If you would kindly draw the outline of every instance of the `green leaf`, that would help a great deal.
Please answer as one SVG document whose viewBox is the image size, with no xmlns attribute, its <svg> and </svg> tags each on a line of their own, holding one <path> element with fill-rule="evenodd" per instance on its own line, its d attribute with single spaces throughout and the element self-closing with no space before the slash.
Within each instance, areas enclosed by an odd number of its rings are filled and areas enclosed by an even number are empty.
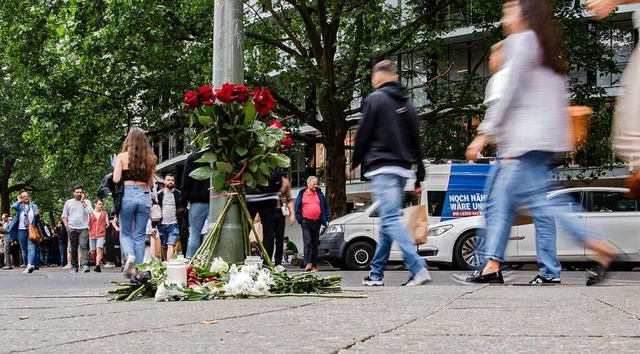
<svg viewBox="0 0 640 354">
<path fill-rule="evenodd" d="M 224 172 L 220 171 L 214 171 L 212 179 L 212 185 L 215 190 L 219 192 L 223 191 L 225 187 L 226 183 L 226 175 Z"/>
<path fill-rule="evenodd" d="M 260 176 L 257 181 L 257 184 L 261 186 L 268 186 L 268 179 L 264 176 Z"/>
<path fill-rule="evenodd" d="M 215 172 L 213 168 L 209 166 L 204 166 L 196 169 L 189 174 L 192 178 L 199 180 L 205 180 L 211 178 L 214 174 Z"/>
<path fill-rule="evenodd" d="M 233 171 L 233 167 L 231 163 L 221 161 L 217 161 L 215 164 L 218 170 L 228 173 L 232 173 Z"/>
<path fill-rule="evenodd" d="M 248 163 L 248 167 L 251 172 L 256 172 L 258 169 L 258 163 L 256 161 L 252 161 Z"/>
<path fill-rule="evenodd" d="M 287 156 L 283 154 L 276 154 L 274 156 L 277 166 L 285 168 L 288 168 L 290 165 L 290 158 Z"/>
<path fill-rule="evenodd" d="M 268 167 L 267 163 L 264 162 L 260 164 L 259 167 L 260 170 L 263 174 L 268 175 L 270 174 L 269 165 Z"/>
<path fill-rule="evenodd" d="M 255 119 L 257 115 L 257 111 L 254 106 L 252 102 L 248 101 L 244 103 L 243 111 L 244 109 L 244 122 L 245 124 L 250 122 L 254 120 Z"/>
<path fill-rule="evenodd" d="M 238 155 L 241 156 L 241 157 L 246 155 L 248 151 L 248 149 L 242 146 L 236 146 L 235 150 Z"/>
<path fill-rule="evenodd" d="M 206 152 L 203 156 L 195 161 L 196 162 L 205 163 L 209 163 L 209 164 L 213 163 L 217 161 L 217 155 L 212 152 Z"/>
<path fill-rule="evenodd" d="M 256 183 L 251 173 L 245 172 L 242 175 L 242 179 L 248 187 L 255 187 L 255 183 Z"/>
<path fill-rule="evenodd" d="M 200 123 L 201 124 L 205 126 L 209 126 L 209 125 L 213 124 L 213 118 L 210 116 L 206 116 L 200 115 L 199 117 L 198 115 L 198 120 Z"/>
</svg>

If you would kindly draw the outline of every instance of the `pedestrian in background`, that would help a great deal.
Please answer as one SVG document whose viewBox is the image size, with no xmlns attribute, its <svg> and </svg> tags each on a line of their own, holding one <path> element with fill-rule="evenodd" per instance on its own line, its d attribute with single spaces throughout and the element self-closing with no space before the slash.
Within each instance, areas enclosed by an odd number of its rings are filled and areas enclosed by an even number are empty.
<svg viewBox="0 0 640 354">
<path fill-rule="evenodd" d="M 103 258 L 106 239 L 107 228 L 109 225 L 109 217 L 107 212 L 103 210 L 103 206 L 104 202 L 100 199 L 95 199 L 95 208 L 89 216 L 89 248 L 93 258 L 95 258 L 95 272 L 101 272 L 101 266 Z"/>
<path fill-rule="evenodd" d="M 294 202 L 291 193 L 291 185 L 289 181 L 286 177 L 282 176 L 282 186 L 279 192 L 279 198 L 276 207 L 273 211 L 274 215 L 274 235 L 275 249 L 274 253 L 275 269 L 277 271 L 285 271 L 285 268 L 281 265 L 283 258 L 283 248 L 285 227 L 287 223 L 291 226 L 295 223 Z"/>
<path fill-rule="evenodd" d="M 188 223 L 190 227 L 188 241 L 186 247 L 186 258 L 191 258 L 200 246 L 202 242 L 202 231 L 209 214 L 209 208 L 210 194 L 209 190 L 210 184 L 210 180 L 197 180 L 190 176 L 191 172 L 200 167 L 209 166 L 207 163 L 199 162 L 195 162 L 203 156 L 205 150 L 190 153 L 186 160 L 182 180 L 182 184 L 180 189 L 182 194 L 180 205 L 180 214 L 188 214 Z"/>
<path fill-rule="evenodd" d="M 150 191 L 153 184 L 153 177 L 156 165 L 157 159 L 145 134 L 140 128 L 131 128 L 125 140 L 121 153 L 116 156 L 113 173 L 113 181 L 117 184 L 122 182 L 124 186 L 124 193 L 119 217 L 121 246 L 126 258 L 124 269 L 125 276 L 130 277 L 136 270 L 136 263 L 143 263 L 146 237 L 145 231 L 150 212 L 152 200 Z"/>
<path fill-rule="evenodd" d="M 158 230 L 162 246 L 162 258 L 169 261 L 173 255 L 175 246 L 178 240 L 180 229 L 180 225 L 181 217 L 179 208 L 182 197 L 181 191 L 175 188 L 175 178 L 171 173 L 164 176 L 165 186 L 162 190 L 158 192 L 158 202 L 162 211 L 162 218 L 159 223 Z"/>
<path fill-rule="evenodd" d="M 425 176 L 420 149 L 419 128 L 416 111 L 405 88 L 400 84 L 396 64 L 388 59 L 375 64 L 372 70 L 372 85 L 375 90 L 364 100 L 362 116 L 356 138 L 351 167 L 352 172 L 362 163 L 365 172 L 364 176 L 372 181 L 374 198 L 379 201 L 379 212 L 381 219 L 381 229 L 379 239 L 371 266 L 370 274 L 362 280 L 364 286 L 383 286 L 384 271 L 388 261 L 392 243 L 396 241 L 402 252 L 404 262 L 412 277 L 403 285 L 410 286 L 424 285 L 432 281 L 424 259 L 418 255 L 416 245 L 402 222 L 401 211 L 405 185 L 408 179 L 416 178 L 416 194 L 420 193 L 420 184 Z M 414 164 L 418 165 L 418 175 L 411 169 Z"/>
<path fill-rule="evenodd" d="M 512 0 L 505 3 L 503 9 L 503 26 L 509 26 L 508 35 L 503 44 L 504 58 L 511 70 L 506 80 L 504 95 L 487 111 L 486 118 L 490 124 L 484 127 L 484 132 L 498 143 L 500 157 L 497 165 L 487 205 L 485 253 L 488 259 L 484 269 L 465 280 L 469 283 L 504 283 L 500 269 L 508 237 L 519 206 L 527 205 L 534 219 L 557 219 L 575 239 L 597 253 L 595 260 L 601 265 L 594 272 L 588 275 L 587 286 L 603 280 L 605 271 L 617 250 L 592 229 L 588 231 L 575 221 L 564 216 L 563 200 L 557 198 L 547 200 L 547 175 L 549 167 L 556 155 L 573 149 L 570 139 L 566 89 L 559 45 L 559 32 L 552 20 L 551 8 L 546 0 Z M 543 243 L 555 243 L 555 230 L 540 230 L 545 234 L 554 235 L 545 239 Z M 555 251 L 555 245 L 547 244 L 537 250 L 542 253 Z M 481 151 L 483 144 L 478 144 L 471 149 Z M 536 229 L 546 227 L 553 223 L 543 223 Z M 468 156 L 477 154 L 468 150 Z"/>
<path fill-rule="evenodd" d="M 318 261 L 318 250 L 320 229 L 322 225 L 326 225 L 330 220 L 330 211 L 329 206 L 324 195 L 319 187 L 317 187 L 318 179 L 314 176 L 307 177 L 307 188 L 301 190 L 298 195 L 295 202 L 295 215 L 296 219 L 301 226 L 303 237 L 304 261 L 304 271 L 317 271 Z"/>
<path fill-rule="evenodd" d="M 31 273 L 35 268 L 37 244 L 29 239 L 29 225 L 35 226 L 36 217 L 40 215 L 37 205 L 31 202 L 29 194 L 27 192 L 23 192 L 18 197 L 18 201 L 12 205 L 12 209 L 16 211 L 16 215 L 12 221 L 9 227 L 10 236 L 12 240 L 18 240 L 22 253 L 23 264 L 26 265 L 24 273 Z"/>
<path fill-rule="evenodd" d="M 0 227 L 0 232 L 3 239 L 4 266 L 2 269 L 7 270 L 12 270 L 11 261 L 11 246 L 12 240 L 9 234 L 9 215 L 3 212 Z"/>
<path fill-rule="evenodd" d="M 56 226 L 55 231 L 58 236 L 59 246 L 60 259 L 60 263 L 61 267 L 66 268 L 69 259 L 67 258 L 68 244 L 68 235 L 65 227 L 61 219 Z"/>
<path fill-rule="evenodd" d="M 71 256 L 72 272 L 77 273 L 79 269 L 78 256 L 78 248 L 80 251 L 81 256 L 80 263 L 82 266 L 82 272 L 87 273 L 90 271 L 89 266 L 89 215 L 93 210 L 90 202 L 84 198 L 84 191 L 82 185 L 76 185 L 73 189 L 74 198 L 69 199 L 65 202 L 62 215 L 62 219 L 67 231 L 70 245 L 69 249 Z"/>
</svg>

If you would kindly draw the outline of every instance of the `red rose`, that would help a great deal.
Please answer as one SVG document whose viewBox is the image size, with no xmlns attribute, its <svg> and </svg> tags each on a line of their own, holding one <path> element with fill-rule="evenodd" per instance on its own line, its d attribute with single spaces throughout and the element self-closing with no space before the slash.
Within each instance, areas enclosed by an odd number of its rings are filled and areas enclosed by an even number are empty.
<svg viewBox="0 0 640 354">
<path fill-rule="evenodd" d="M 234 95 L 233 93 L 234 99 L 238 102 L 243 103 L 249 100 L 250 95 L 249 91 L 247 87 L 242 85 L 236 85 L 234 89 Z"/>
<path fill-rule="evenodd" d="M 235 101 L 241 103 L 245 102 L 249 99 L 250 95 L 247 87 L 242 85 L 236 85 L 228 83 L 225 83 L 220 90 L 216 91 L 216 97 L 221 101 L 225 103 L 230 103 Z"/>
<path fill-rule="evenodd" d="M 281 122 L 277 120 L 272 120 L 270 123 L 269 127 L 281 129 L 283 129 L 283 126 Z"/>
<path fill-rule="evenodd" d="M 185 96 L 183 102 L 186 103 L 185 109 L 192 109 L 197 108 L 200 104 L 200 100 L 198 94 L 198 92 L 194 91 L 189 91 L 185 93 Z"/>
<path fill-rule="evenodd" d="M 259 114 L 263 116 L 267 115 L 274 107 L 276 102 L 267 88 L 260 88 L 254 87 L 254 105 Z"/>
<path fill-rule="evenodd" d="M 233 95 L 234 87 L 235 85 L 229 83 L 225 83 L 220 90 L 217 90 L 215 95 L 219 101 L 226 103 L 230 103 L 233 102 Z"/>
<path fill-rule="evenodd" d="M 284 138 L 281 141 L 284 147 L 288 149 L 289 148 L 293 145 L 293 141 L 291 137 L 287 134 L 286 134 Z"/>
<path fill-rule="evenodd" d="M 208 105 L 213 105 L 213 104 L 215 100 L 215 95 L 213 91 L 213 86 L 209 85 L 203 85 L 205 86 L 200 86 L 199 91 L 199 95 L 201 99 L 203 104 Z"/>
</svg>

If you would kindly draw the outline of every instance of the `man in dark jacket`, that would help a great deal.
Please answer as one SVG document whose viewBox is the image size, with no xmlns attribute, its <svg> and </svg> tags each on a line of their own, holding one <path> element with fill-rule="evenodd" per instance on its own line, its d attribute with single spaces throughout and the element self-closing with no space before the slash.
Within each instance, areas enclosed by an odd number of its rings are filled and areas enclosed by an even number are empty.
<svg viewBox="0 0 640 354">
<path fill-rule="evenodd" d="M 300 191 L 296 199 L 294 208 L 296 219 L 301 226 L 303 235 L 304 261 L 305 271 L 317 271 L 318 259 L 318 251 L 320 227 L 327 224 L 330 219 L 330 211 L 328 203 L 321 190 L 317 186 L 318 179 L 314 176 L 307 177 L 307 188 Z"/>
<path fill-rule="evenodd" d="M 432 279 L 427 269 L 425 261 L 418 255 L 415 244 L 402 222 L 401 211 L 403 192 L 407 180 L 416 176 L 411 165 L 418 164 L 417 188 L 424 179 L 424 169 L 421 156 L 419 138 L 419 127 L 415 109 L 410 100 L 406 90 L 399 84 L 396 64 L 387 59 L 372 67 L 372 85 L 376 90 L 365 99 L 363 106 L 363 114 L 357 134 L 351 167 L 352 171 L 361 164 L 366 172 L 364 175 L 372 181 L 374 198 L 379 201 L 379 211 L 381 218 L 381 231 L 369 275 L 363 279 L 363 286 L 382 286 L 386 266 L 393 241 L 397 243 L 402 252 L 405 264 L 412 276 L 405 285 L 411 286 L 428 284 Z"/>
<path fill-rule="evenodd" d="M 185 210 L 189 204 L 188 215 L 190 230 L 186 254 L 186 258 L 191 258 L 200 246 L 202 241 L 202 230 L 209 215 L 209 203 L 210 199 L 209 188 L 209 180 L 198 180 L 188 175 L 199 167 L 208 166 L 208 163 L 195 162 L 200 159 L 205 151 L 204 151 L 195 152 L 189 155 L 186 160 L 182 180 L 182 184 L 181 188 L 182 196 L 180 204 L 182 210 Z"/>
</svg>

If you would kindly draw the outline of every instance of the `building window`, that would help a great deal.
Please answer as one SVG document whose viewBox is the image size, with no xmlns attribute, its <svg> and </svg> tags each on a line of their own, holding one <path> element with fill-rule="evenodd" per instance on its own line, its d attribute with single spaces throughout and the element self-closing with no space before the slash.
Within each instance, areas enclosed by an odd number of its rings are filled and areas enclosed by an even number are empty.
<svg viewBox="0 0 640 354">
<path fill-rule="evenodd" d="M 633 28 L 632 22 L 628 21 L 614 23 L 609 33 L 604 33 L 603 36 L 605 44 L 610 47 L 614 55 L 613 59 L 615 60 L 621 73 L 629 61 L 636 42 L 637 40 L 636 33 Z M 597 85 L 599 87 L 616 87 L 621 86 L 621 78 L 622 74 L 619 73 L 598 72 Z"/>
</svg>

